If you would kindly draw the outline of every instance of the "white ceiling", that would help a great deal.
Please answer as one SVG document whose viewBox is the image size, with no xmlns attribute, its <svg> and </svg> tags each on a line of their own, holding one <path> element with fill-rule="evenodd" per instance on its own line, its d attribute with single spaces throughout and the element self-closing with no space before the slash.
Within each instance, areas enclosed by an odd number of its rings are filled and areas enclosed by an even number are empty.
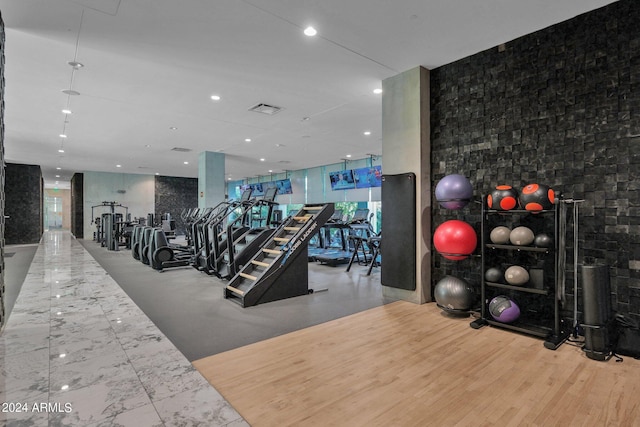
<svg viewBox="0 0 640 427">
<path fill-rule="evenodd" d="M 219 150 L 226 154 L 226 173 L 232 180 L 253 176 L 340 162 L 348 153 L 355 159 L 381 153 L 381 95 L 372 94 L 384 79 L 420 65 L 435 68 L 613 2 L 609 0 L 155 0 L 0 0 L 0 9 L 6 28 L 5 161 L 41 165 L 47 186 L 65 187 L 74 172 L 99 171 L 197 177 L 198 152 Z M 284 108 L 271 117 L 247 111 L 259 102 Z M 304 37 L 302 29 L 311 24 L 319 31 L 315 38 Z M 68 62 L 75 59 L 86 66 L 74 72 Z M 71 88 L 81 93 L 70 97 L 60 91 Z M 171 151 L 175 146 L 193 150 L 187 153 Z M 74 114 L 66 116 L 60 111 L 68 106 Z M 223 98 L 215 103 L 209 97 L 217 93 Z M 58 136 L 64 131 L 68 137 L 63 140 Z M 63 143 L 65 153 L 57 153 Z"/>
</svg>

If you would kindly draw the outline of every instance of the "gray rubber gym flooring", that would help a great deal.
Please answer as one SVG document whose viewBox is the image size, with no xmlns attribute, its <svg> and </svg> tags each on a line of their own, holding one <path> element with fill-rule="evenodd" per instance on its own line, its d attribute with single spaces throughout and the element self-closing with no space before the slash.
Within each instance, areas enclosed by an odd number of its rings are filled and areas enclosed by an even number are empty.
<svg viewBox="0 0 640 427">
<path fill-rule="evenodd" d="M 191 267 L 174 268 L 161 273 L 133 259 L 129 250 L 109 251 L 93 241 L 79 239 L 81 243 L 132 299 L 187 358 L 191 361 L 362 311 L 391 302 L 382 297 L 379 268 L 375 268 L 371 276 L 366 276 L 366 267 L 355 265 L 346 273 L 346 265 L 332 267 L 309 263 L 309 287 L 314 289 L 314 294 L 244 308 L 223 298 L 223 292 L 226 282 L 200 272 Z"/>
</svg>

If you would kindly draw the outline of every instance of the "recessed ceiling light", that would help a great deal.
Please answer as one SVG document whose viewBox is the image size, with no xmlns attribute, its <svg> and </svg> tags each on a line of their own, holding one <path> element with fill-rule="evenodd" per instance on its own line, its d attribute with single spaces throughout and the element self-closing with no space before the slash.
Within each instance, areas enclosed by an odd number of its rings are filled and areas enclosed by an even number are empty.
<svg viewBox="0 0 640 427">
<path fill-rule="evenodd" d="M 222 98 L 218 95 L 213 95 L 212 94 L 211 99 L 215 101 L 218 101 Z"/>
<path fill-rule="evenodd" d="M 308 26 L 308 27 L 304 29 L 304 34 L 307 36 L 311 37 L 317 35 L 317 31 L 314 27 L 310 26 Z"/>
<path fill-rule="evenodd" d="M 156 172 L 155 175 L 160 175 L 160 173 Z"/>
<path fill-rule="evenodd" d="M 61 353 L 60 355 L 59 353 L 59 358 L 65 358 L 66 356 L 66 354 L 65 353 Z"/>
<path fill-rule="evenodd" d="M 269 173 L 272 173 L 274 171 L 272 170 L 268 170 Z"/>
<path fill-rule="evenodd" d="M 182 162 L 186 165 L 187 165 L 190 163 L 187 161 Z"/>
<path fill-rule="evenodd" d="M 65 134 L 60 134 L 59 137 L 62 138 L 67 138 L 67 135 Z"/>
<path fill-rule="evenodd" d="M 68 109 L 65 109 L 61 110 L 63 114 L 72 114 L 72 111 Z"/>
<path fill-rule="evenodd" d="M 264 162 L 265 160 L 265 158 L 261 158 L 260 161 Z"/>
<path fill-rule="evenodd" d="M 145 146 L 146 148 L 150 148 L 152 146 L 150 144 L 146 144 Z"/>
<path fill-rule="evenodd" d="M 57 167 L 56 170 L 61 170 L 61 167 Z"/>
<path fill-rule="evenodd" d="M 63 385 L 61 388 L 62 391 L 67 390 L 69 389 L 69 385 Z"/>
<path fill-rule="evenodd" d="M 246 137 L 245 142 L 251 142 L 252 141 L 251 138 L 247 138 Z"/>
<path fill-rule="evenodd" d="M 226 179 L 229 181 L 231 181 L 233 179 L 229 177 L 229 178 Z"/>
<path fill-rule="evenodd" d="M 121 168 L 121 165 L 119 164 L 116 165 L 117 168 Z"/>
<path fill-rule="evenodd" d="M 373 93 L 376 94 L 380 94 L 384 91 L 380 88 L 377 88 L 373 90 Z"/>
<path fill-rule="evenodd" d="M 351 158 L 352 157 L 351 154 L 347 154 L 346 156 L 347 158 Z"/>
<path fill-rule="evenodd" d="M 367 136 L 371 135 L 371 132 L 370 131 L 366 131 L 365 130 L 364 135 Z"/>
<path fill-rule="evenodd" d="M 174 126 L 169 127 L 170 130 L 177 130 L 178 128 Z"/>
<path fill-rule="evenodd" d="M 77 69 L 84 67 L 84 64 L 81 63 L 77 61 L 69 61 L 68 64 L 74 68 Z"/>
<path fill-rule="evenodd" d="M 60 175 L 55 175 L 56 178 L 60 178 Z"/>
<path fill-rule="evenodd" d="M 60 153 L 64 153 L 65 152 L 64 149 L 59 149 L 58 152 Z"/>
</svg>

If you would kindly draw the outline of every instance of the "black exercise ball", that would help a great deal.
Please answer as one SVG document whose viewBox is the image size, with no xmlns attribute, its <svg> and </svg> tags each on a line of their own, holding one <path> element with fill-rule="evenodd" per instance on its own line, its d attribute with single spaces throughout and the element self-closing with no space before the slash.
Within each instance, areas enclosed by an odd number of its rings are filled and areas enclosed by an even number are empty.
<svg viewBox="0 0 640 427">
<path fill-rule="evenodd" d="M 491 267 L 485 271 L 485 280 L 489 282 L 498 283 L 502 282 L 504 275 L 501 269 L 495 267 Z"/>
<path fill-rule="evenodd" d="M 536 235 L 534 241 L 534 245 L 537 247 L 545 248 L 549 248 L 553 247 L 554 243 L 552 238 L 548 235 L 543 233 Z"/>
<path fill-rule="evenodd" d="M 475 293 L 473 288 L 469 283 L 462 279 L 452 276 L 446 276 L 436 284 L 434 291 L 434 297 L 439 306 L 452 310 L 469 310 L 472 306 L 475 300 Z"/>
</svg>

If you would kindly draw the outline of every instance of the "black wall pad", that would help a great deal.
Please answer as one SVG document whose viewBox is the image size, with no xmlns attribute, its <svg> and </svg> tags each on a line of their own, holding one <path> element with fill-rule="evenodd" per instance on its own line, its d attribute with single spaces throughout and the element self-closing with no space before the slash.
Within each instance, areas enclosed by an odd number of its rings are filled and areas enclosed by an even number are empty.
<svg viewBox="0 0 640 427">
<path fill-rule="evenodd" d="M 382 175 L 382 204 L 383 208 L 382 223 L 382 249 L 383 253 L 381 269 L 381 283 L 385 286 L 409 290 L 416 290 L 416 176 L 413 172 L 395 175 Z"/>
</svg>

